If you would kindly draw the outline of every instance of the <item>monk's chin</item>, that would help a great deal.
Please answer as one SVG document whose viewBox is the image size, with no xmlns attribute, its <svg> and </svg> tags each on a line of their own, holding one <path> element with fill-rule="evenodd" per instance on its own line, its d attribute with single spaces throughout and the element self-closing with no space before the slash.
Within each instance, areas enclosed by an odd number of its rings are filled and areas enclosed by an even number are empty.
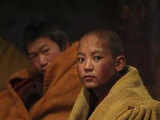
<svg viewBox="0 0 160 120">
<path fill-rule="evenodd" d="M 96 83 L 92 82 L 84 82 L 83 84 L 86 88 L 91 89 L 97 88 L 98 86 Z"/>
</svg>

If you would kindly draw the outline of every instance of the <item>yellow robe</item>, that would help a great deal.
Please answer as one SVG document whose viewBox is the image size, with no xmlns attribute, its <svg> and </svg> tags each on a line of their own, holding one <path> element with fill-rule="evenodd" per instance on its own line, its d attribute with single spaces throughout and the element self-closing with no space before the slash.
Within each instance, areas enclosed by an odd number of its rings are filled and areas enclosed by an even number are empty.
<svg viewBox="0 0 160 120">
<path fill-rule="evenodd" d="M 151 97 L 144 86 L 138 72 L 135 68 L 130 66 L 129 69 L 128 73 L 127 73 L 114 84 L 109 93 L 95 109 L 93 112 L 90 116 L 88 120 L 160 120 L 160 103 L 157 101 L 152 99 Z M 71 113 L 70 116 L 69 120 L 86 120 L 89 110 L 89 103 L 88 105 L 90 93 L 84 88 L 83 87 L 78 97 Z"/>
<path fill-rule="evenodd" d="M 70 112 L 74 104 L 76 98 L 79 92 L 80 92 L 81 84 L 77 76 L 76 67 L 75 62 L 76 64 L 77 44 L 76 42 L 72 47 L 63 52 L 60 56 L 58 56 L 53 64 L 48 68 L 44 78 L 44 84 L 43 95 L 28 111 L 25 107 L 23 102 L 20 97 L 14 89 L 13 90 L 13 86 L 9 81 L 8 85 L 8 89 L 0 93 L 0 120 L 67 120 Z M 20 81 L 20 83 L 24 81 L 24 80 L 31 81 L 28 83 L 32 83 L 32 79 L 34 78 L 34 72 L 29 72 L 25 70 L 24 71 L 18 72 L 11 76 L 10 81 L 16 81 L 14 82 Z M 27 93 L 27 90 L 28 90 L 29 93 L 29 89 L 28 89 L 24 91 L 22 95 Z M 20 87 L 25 88 L 25 85 Z"/>
</svg>

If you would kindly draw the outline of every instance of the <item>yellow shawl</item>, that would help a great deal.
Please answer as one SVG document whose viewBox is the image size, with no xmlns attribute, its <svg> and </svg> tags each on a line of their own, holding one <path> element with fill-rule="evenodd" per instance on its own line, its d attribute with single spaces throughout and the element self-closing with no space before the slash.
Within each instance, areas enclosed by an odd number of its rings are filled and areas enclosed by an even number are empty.
<svg viewBox="0 0 160 120">
<path fill-rule="evenodd" d="M 138 72 L 135 68 L 130 66 L 129 69 L 128 73 L 127 73 L 118 81 L 115 84 L 111 89 L 109 93 L 103 100 L 95 109 L 91 115 L 90 114 L 89 120 L 160 120 L 160 103 L 152 99 L 151 97 L 144 86 Z M 86 120 L 87 114 L 88 116 L 89 106 L 88 102 L 89 100 L 89 92 L 84 88 L 80 91 L 79 97 L 78 97 L 71 113 L 70 116 L 69 120 Z"/>
</svg>

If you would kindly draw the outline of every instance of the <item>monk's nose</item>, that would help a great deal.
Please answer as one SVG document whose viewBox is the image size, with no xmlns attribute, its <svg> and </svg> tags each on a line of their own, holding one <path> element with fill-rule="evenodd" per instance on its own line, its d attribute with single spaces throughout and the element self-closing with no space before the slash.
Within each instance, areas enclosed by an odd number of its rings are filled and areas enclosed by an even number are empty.
<svg viewBox="0 0 160 120">
<path fill-rule="evenodd" d="M 93 71 L 94 67 L 91 60 L 89 59 L 87 60 L 86 61 L 86 62 L 84 66 L 84 69 L 86 72 Z"/>
<path fill-rule="evenodd" d="M 40 55 L 40 65 L 43 70 L 46 66 L 47 66 L 48 62 L 47 58 L 43 55 Z"/>
</svg>

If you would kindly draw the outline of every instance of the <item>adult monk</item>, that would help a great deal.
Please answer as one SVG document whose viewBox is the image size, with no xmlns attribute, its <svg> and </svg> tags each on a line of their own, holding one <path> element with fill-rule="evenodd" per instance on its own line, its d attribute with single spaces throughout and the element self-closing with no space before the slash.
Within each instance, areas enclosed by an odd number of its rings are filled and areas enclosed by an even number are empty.
<svg viewBox="0 0 160 120">
<path fill-rule="evenodd" d="M 25 32 L 25 38 L 28 42 L 26 44 L 26 52 L 28 57 L 31 62 L 32 66 L 29 70 L 25 70 L 18 72 L 11 76 L 9 81 L 7 90 L 1 92 L 0 97 L 0 119 L 5 120 L 50 120 L 54 119 L 59 120 L 66 120 L 70 111 L 71 110 L 78 92 L 80 89 L 80 85 L 79 81 L 76 76 L 73 62 L 77 60 L 71 57 L 75 57 L 76 47 L 78 45 L 74 44 L 72 47 L 65 50 L 68 46 L 69 39 L 65 32 L 58 28 L 51 26 L 47 24 L 41 24 L 39 25 L 30 25 Z M 46 78 L 45 76 L 46 71 Z"/>
<path fill-rule="evenodd" d="M 81 91 L 77 99 L 70 116 L 69 120 L 160 120 L 160 103 L 157 101 L 152 99 L 148 92 L 144 86 L 138 71 L 135 67 L 127 65 L 121 41 L 118 35 L 111 30 L 100 29 L 102 30 L 95 30 L 90 32 L 86 34 L 81 38 L 79 46 L 77 55 L 78 63 L 77 68 L 80 79 L 84 86 Z"/>
</svg>

